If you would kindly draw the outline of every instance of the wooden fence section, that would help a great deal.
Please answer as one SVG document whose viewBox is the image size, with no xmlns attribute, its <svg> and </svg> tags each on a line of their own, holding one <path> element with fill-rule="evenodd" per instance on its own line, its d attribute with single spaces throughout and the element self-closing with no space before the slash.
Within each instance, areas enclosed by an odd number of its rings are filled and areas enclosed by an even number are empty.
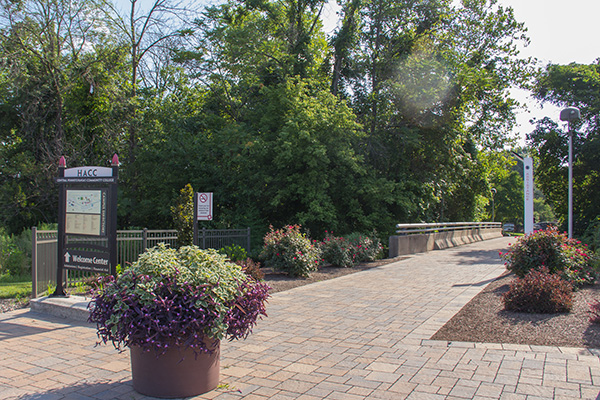
<svg viewBox="0 0 600 400">
<path fill-rule="evenodd" d="M 34 298 L 56 285 L 57 251 L 57 231 L 41 231 L 34 227 L 32 231 L 32 294 Z M 152 230 L 145 229 L 141 230 L 117 230 L 117 263 L 124 267 L 135 261 L 144 250 L 160 243 L 165 243 L 172 247 L 177 247 L 177 230 Z M 220 248 L 236 244 L 250 251 L 250 228 L 245 229 L 223 230 L 213 230 L 203 229 L 199 231 L 199 248 Z M 65 271 L 63 278 L 66 288 L 69 283 L 80 281 L 91 275 L 87 272 L 75 271 Z M 91 244 L 98 244 L 103 239 L 77 238 L 72 238 L 69 240 Z"/>
</svg>

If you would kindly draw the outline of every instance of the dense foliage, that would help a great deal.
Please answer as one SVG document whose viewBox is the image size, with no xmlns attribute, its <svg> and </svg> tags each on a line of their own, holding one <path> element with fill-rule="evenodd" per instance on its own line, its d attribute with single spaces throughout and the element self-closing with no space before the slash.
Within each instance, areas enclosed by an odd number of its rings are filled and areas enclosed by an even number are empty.
<svg viewBox="0 0 600 400">
<path fill-rule="evenodd" d="M 224 247 L 219 250 L 219 253 L 226 255 L 231 261 L 236 262 L 246 260 L 248 257 L 246 249 L 237 244 L 233 244 Z"/>
<path fill-rule="evenodd" d="M 111 342 L 118 349 L 128 346 L 138 346 L 147 351 L 153 350 L 159 353 L 172 346 L 190 347 L 197 352 L 210 352 L 213 341 L 227 337 L 231 339 L 245 338 L 261 316 L 266 316 L 265 303 L 269 295 L 267 285 L 256 281 L 245 274 L 239 266 L 231 263 L 215 250 L 201 250 L 194 246 L 186 246 L 176 250 L 167 248 L 162 244 L 146 251 L 132 266 L 116 277 L 111 276 L 103 277 L 100 286 L 93 294 L 94 305 L 91 310 L 89 320 L 97 325 L 98 335 L 104 343 Z"/>
<path fill-rule="evenodd" d="M 322 258 L 324 262 L 336 267 L 351 267 L 361 262 L 374 261 L 382 256 L 383 248 L 375 232 L 370 236 L 355 233 L 342 237 L 338 237 L 326 231 L 326 236 L 319 244 L 322 254 Z"/>
<path fill-rule="evenodd" d="M 317 270 L 321 261 L 321 251 L 319 247 L 313 243 L 301 229 L 300 225 L 288 225 L 281 229 L 276 230 L 271 226 L 270 231 L 265 235 L 263 249 L 259 257 L 264 261 L 264 265 L 278 271 L 285 272 L 291 276 L 304 277 L 309 276 L 310 272 Z"/>
<path fill-rule="evenodd" d="M 194 234 L 194 209 L 194 191 L 191 185 L 189 183 L 181 189 L 179 195 L 175 201 L 175 205 L 171 207 L 171 212 L 173 217 L 174 227 L 177 231 L 177 242 L 178 246 L 185 246 L 193 244 Z"/>
<path fill-rule="evenodd" d="M 587 237 L 591 244 L 595 244 L 595 240 L 598 236 L 598 226 L 596 222 L 600 216 L 600 204 L 597 200 L 600 196 L 600 116 L 600 59 L 589 65 L 574 64 L 564 65 L 549 65 L 538 78 L 535 93 L 538 100 L 551 103 L 559 107 L 578 107 L 581 112 L 581 120 L 572 122 L 573 138 L 573 200 L 574 234 L 579 237 Z M 536 180 L 552 205 L 561 222 L 566 226 L 568 211 L 568 199 L 566 192 L 568 181 L 568 128 L 565 123 L 562 127 L 548 117 L 537 123 L 535 131 L 528 135 L 528 141 L 535 150 L 539 165 L 536 169 Z"/>
<path fill-rule="evenodd" d="M 575 239 L 569 239 L 565 233 L 560 233 L 554 226 L 545 230 L 539 230 L 519 238 L 516 242 L 512 244 L 507 252 L 501 255 L 505 261 L 507 269 L 513 272 L 519 277 L 524 277 L 532 271 L 544 268 L 550 273 L 559 275 L 578 286 L 595 282 L 598 274 L 597 265 L 594 254 L 588 250 L 586 245 Z"/>
<path fill-rule="evenodd" d="M 335 267 L 345 267 L 343 268 L 351 267 L 358 263 L 357 255 L 354 248 L 346 238 L 342 237 L 337 237 L 327 233 L 323 241 L 319 244 L 322 254 L 322 258 L 325 263 L 328 263 Z"/>
<path fill-rule="evenodd" d="M 7 234 L 4 229 L 0 228 L 0 278 L 17 277 L 26 276 L 30 274 L 31 266 L 31 230 L 26 230 L 18 235 Z"/>
<path fill-rule="evenodd" d="M 397 222 L 474 220 L 491 217 L 490 177 L 504 165 L 484 154 L 494 153 L 509 143 L 515 103 L 507 93 L 511 86 L 525 86 L 532 75 L 529 62 L 518 57 L 517 44 L 527 42 L 524 25 L 516 22 L 512 10 L 491 0 L 413 2 L 409 1 L 342 0 L 339 29 L 327 38 L 319 18 L 325 1 L 222 1 L 198 11 L 186 6 L 195 2 L 155 1 L 145 8 L 134 0 L 123 14 L 111 1 L 75 0 L 69 2 L 32 0 L 0 0 L 0 179 L 0 223 L 12 234 L 39 223 L 57 221 L 57 191 L 53 181 L 61 154 L 67 157 L 68 166 L 106 165 L 115 152 L 121 156 L 119 227 L 173 228 L 172 208 L 183 186 L 214 192 L 214 220 L 204 225 L 212 228 L 251 227 L 258 242 L 270 225 L 301 224 L 320 237 L 328 229 L 343 234 L 374 230 L 387 234 Z"/>
<path fill-rule="evenodd" d="M 517 278 L 511 285 L 509 291 L 504 294 L 503 299 L 506 309 L 511 311 L 533 313 L 560 313 L 569 312 L 573 305 L 573 292 L 571 284 L 566 281 L 556 274 L 550 273 L 547 268 L 542 268 L 538 270 L 532 270 L 522 278 Z"/>
</svg>

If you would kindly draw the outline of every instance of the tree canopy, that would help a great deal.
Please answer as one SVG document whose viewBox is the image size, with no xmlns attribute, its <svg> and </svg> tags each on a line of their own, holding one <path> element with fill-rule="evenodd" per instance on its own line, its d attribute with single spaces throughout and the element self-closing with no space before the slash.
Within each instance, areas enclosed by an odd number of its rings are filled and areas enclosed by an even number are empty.
<svg viewBox="0 0 600 400">
<path fill-rule="evenodd" d="M 339 234 L 376 229 L 387 233 L 398 222 L 475 220 L 491 216 L 491 178 L 504 164 L 488 155 L 511 143 L 510 133 L 517 104 L 509 97 L 508 88 L 526 85 L 533 75 L 530 60 L 518 58 L 517 42 L 527 42 L 524 25 L 516 21 L 511 8 L 500 6 L 495 0 L 425 1 L 342 0 L 339 27 L 331 37 L 325 36 L 320 18 L 324 0 L 226 0 L 197 11 L 176 0 L 154 0 L 147 9 L 138 8 L 136 0 L 123 16 L 116 5 L 102 0 L 49 1 L 35 0 L 0 0 L 0 148 L 1 224 L 15 232 L 42 221 L 55 221 L 57 194 L 53 181 L 60 156 L 65 155 L 70 165 L 106 165 L 114 152 L 124 153 L 119 204 L 119 225 L 162 228 L 173 227 L 171 211 L 181 189 L 190 183 L 195 190 L 215 192 L 215 227 L 251 226 L 264 233 L 269 225 L 302 224 L 318 235 L 329 229 Z"/>
<path fill-rule="evenodd" d="M 600 214 L 600 205 L 597 200 L 600 195 L 600 60 L 588 65 L 577 64 L 561 65 L 549 65 L 539 76 L 535 89 L 536 96 L 539 100 L 552 103 L 560 107 L 579 107 L 581 114 L 581 120 L 572 122 L 573 136 L 573 202 L 574 232 L 578 235 L 583 235 L 593 221 L 597 221 Z M 536 129 L 527 137 L 531 145 L 535 150 L 539 163 L 536 174 L 537 181 L 563 223 L 567 222 L 568 208 L 567 188 L 568 182 L 568 130 L 566 126 L 560 126 L 549 117 L 537 122 Z"/>
</svg>

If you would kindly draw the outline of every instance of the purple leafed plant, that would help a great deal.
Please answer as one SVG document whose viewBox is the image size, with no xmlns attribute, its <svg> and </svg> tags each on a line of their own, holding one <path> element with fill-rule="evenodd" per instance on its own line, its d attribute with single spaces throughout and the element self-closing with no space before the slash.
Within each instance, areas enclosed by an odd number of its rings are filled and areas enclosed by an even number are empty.
<svg viewBox="0 0 600 400">
<path fill-rule="evenodd" d="M 98 289 L 94 292 L 89 321 L 97 324 L 97 333 L 103 344 L 110 342 L 119 350 L 131 346 L 138 346 L 146 351 L 153 350 L 159 354 L 171 347 L 190 347 L 197 353 L 210 352 L 215 339 L 232 339 L 246 338 L 259 318 L 266 315 L 265 304 L 269 295 L 267 285 L 256 281 L 244 273 L 239 266 L 228 262 L 225 257 L 212 250 L 201 250 L 193 246 L 184 247 L 178 250 L 157 246 L 143 254 L 133 266 L 117 277 L 110 276 L 102 278 Z"/>
</svg>

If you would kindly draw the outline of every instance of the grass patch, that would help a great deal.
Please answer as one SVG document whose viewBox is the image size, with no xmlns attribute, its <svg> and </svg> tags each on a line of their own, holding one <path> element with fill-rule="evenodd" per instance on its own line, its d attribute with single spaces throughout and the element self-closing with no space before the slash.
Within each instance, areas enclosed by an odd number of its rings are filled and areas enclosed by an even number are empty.
<svg viewBox="0 0 600 400">
<path fill-rule="evenodd" d="M 31 294 L 32 286 L 31 280 L 23 282 L 0 282 L 0 298 L 23 298 L 28 296 Z"/>
</svg>

